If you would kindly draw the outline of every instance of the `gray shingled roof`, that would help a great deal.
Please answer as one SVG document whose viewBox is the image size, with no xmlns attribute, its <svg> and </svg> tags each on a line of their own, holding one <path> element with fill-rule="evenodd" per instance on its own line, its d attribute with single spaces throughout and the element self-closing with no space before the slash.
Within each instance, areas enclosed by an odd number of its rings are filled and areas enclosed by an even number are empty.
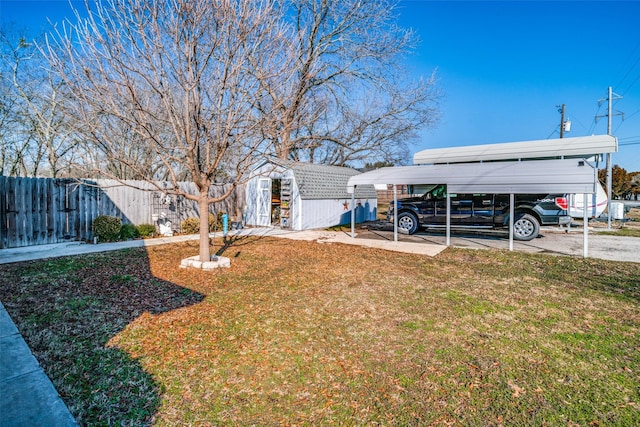
<svg viewBox="0 0 640 427">
<path fill-rule="evenodd" d="M 293 171 L 299 190 L 302 199 L 351 199 L 351 194 L 347 193 L 347 184 L 350 177 L 360 174 L 360 172 L 351 168 L 316 164 L 297 162 L 282 162 L 281 166 L 289 168 Z M 366 198 L 370 199 L 377 198 L 377 194 L 373 185 L 363 185 L 356 188 L 355 198 Z"/>
</svg>

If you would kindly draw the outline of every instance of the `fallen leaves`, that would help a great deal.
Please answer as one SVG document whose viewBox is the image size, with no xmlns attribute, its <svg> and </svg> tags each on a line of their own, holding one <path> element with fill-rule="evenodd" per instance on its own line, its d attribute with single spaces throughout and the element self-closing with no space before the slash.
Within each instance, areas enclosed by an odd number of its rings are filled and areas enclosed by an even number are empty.
<svg viewBox="0 0 640 427">
<path fill-rule="evenodd" d="M 573 410 L 584 425 L 594 419 L 595 410 L 560 403 L 567 393 L 582 389 L 611 406 L 638 370 L 637 357 L 640 315 L 633 288 L 635 270 L 623 264 L 479 251 L 446 250 L 435 259 L 341 245 L 254 238 L 237 240 L 225 250 L 235 253 L 230 270 L 209 272 L 177 268 L 179 261 L 198 250 L 192 242 L 76 258 L 9 266 L 0 271 L 0 297 L 41 361 L 46 360 L 49 371 L 78 418 L 85 424 L 115 423 L 173 425 L 193 424 L 208 425 L 333 425 L 526 424 L 532 420 L 562 419 L 565 410 Z M 605 324 L 608 337 L 623 336 L 606 357 L 586 359 L 588 352 L 563 352 L 557 337 L 582 338 L 581 329 L 588 329 L 593 349 Z M 615 410 L 624 414 L 635 414 L 637 404 L 627 404 Z M 557 382 L 555 378 L 585 378 L 594 382 Z M 602 372 L 617 372 L 615 384 Z M 147 408 L 139 415 L 131 415 L 132 409 Z M 606 289 L 619 286 L 613 297 Z M 120 404 L 108 403 L 116 395 Z M 581 310 L 589 300 L 589 312 Z"/>
<path fill-rule="evenodd" d="M 514 381 L 510 380 L 507 381 L 508 386 L 513 390 L 512 397 L 515 399 L 519 398 L 525 394 L 526 390 L 523 388 L 517 385 Z"/>
</svg>

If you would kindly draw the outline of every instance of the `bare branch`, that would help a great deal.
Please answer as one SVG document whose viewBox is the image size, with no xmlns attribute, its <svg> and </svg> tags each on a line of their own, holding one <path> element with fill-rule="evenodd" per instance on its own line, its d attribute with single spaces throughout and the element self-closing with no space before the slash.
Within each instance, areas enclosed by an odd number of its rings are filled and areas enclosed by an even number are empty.
<svg viewBox="0 0 640 427">
<path fill-rule="evenodd" d="M 207 222 L 206 212 L 208 204 L 222 200 L 246 177 L 246 172 L 265 146 L 261 131 L 263 118 L 257 109 L 262 94 L 256 75 L 268 73 L 259 71 L 271 61 L 267 48 L 278 38 L 279 18 L 272 1 L 226 0 L 212 2 L 208 0 L 107 0 L 97 3 L 95 10 L 88 9 L 88 17 L 61 29 L 42 46 L 51 63 L 75 96 L 75 100 L 67 111 L 87 140 L 85 159 L 105 176 L 113 178 L 130 174 L 152 181 L 161 176 L 172 182 L 171 192 L 199 202 L 202 221 Z M 213 198 L 209 196 L 209 186 L 218 181 L 230 182 L 229 193 Z M 201 227 L 200 259 L 208 260 L 209 254 L 207 226 Z M 185 178 L 194 182 L 200 193 L 194 196 L 183 192 L 177 183 Z M 153 176 L 144 173 L 148 169 Z"/>
<path fill-rule="evenodd" d="M 297 0 L 283 13 L 283 17 L 293 17 L 290 23 L 290 36 L 282 72 L 263 79 L 263 88 L 269 103 L 261 106 L 269 118 L 262 133 L 273 142 L 278 157 L 342 164 L 367 158 L 403 157 L 415 132 L 422 127 L 434 125 L 437 115 L 437 101 L 440 95 L 436 89 L 436 82 L 432 75 L 423 83 L 409 82 L 397 78 L 407 73 L 400 68 L 403 57 L 415 47 L 417 40 L 412 31 L 399 28 L 395 23 L 396 1 L 326 0 Z"/>
</svg>

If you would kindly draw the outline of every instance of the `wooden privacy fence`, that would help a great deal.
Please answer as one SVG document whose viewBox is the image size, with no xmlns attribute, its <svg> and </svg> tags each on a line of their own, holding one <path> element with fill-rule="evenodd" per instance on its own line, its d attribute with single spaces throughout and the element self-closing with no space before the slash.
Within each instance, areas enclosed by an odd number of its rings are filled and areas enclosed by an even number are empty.
<svg viewBox="0 0 640 427">
<path fill-rule="evenodd" d="M 109 215 L 119 217 L 123 223 L 140 224 L 169 224 L 174 231 L 180 231 L 180 222 L 187 217 L 199 217 L 197 203 L 156 189 L 152 184 L 142 181 L 128 181 L 124 184 L 113 180 L 90 180 L 0 177 L 0 249 L 72 241 L 88 241 L 92 240 L 91 224 L 98 215 Z M 224 212 L 233 217 L 240 218 L 244 202 L 244 187 L 239 187 L 224 201 L 210 206 L 210 213 Z M 191 194 L 198 194 L 193 183 L 180 183 L 181 190 Z M 229 185 L 211 187 L 210 195 L 221 194 Z"/>
</svg>

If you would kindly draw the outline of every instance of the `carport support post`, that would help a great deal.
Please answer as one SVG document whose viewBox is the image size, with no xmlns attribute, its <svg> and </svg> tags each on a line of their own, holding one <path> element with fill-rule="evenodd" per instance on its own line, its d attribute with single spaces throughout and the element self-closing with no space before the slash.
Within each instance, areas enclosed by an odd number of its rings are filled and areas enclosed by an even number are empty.
<svg viewBox="0 0 640 427">
<path fill-rule="evenodd" d="M 584 192 L 583 199 L 584 206 L 583 213 L 583 257 L 586 258 L 588 257 L 588 211 L 587 213 L 588 194 Z"/>
<path fill-rule="evenodd" d="M 446 246 L 450 246 L 451 242 L 450 229 L 451 222 L 450 217 L 451 210 L 450 205 L 450 195 L 448 190 L 447 188 L 446 197 Z"/>
<path fill-rule="evenodd" d="M 397 185 L 395 184 L 393 185 L 394 205 L 394 242 L 398 242 L 398 216 L 397 195 Z"/>
<path fill-rule="evenodd" d="M 352 193 L 351 204 L 352 209 L 351 210 L 351 237 L 355 239 L 355 185 L 354 188 L 354 192 Z"/>
<path fill-rule="evenodd" d="M 513 252 L 513 235 L 515 207 L 515 195 L 512 193 L 510 193 L 510 199 L 509 206 L 510 204 L 509 221 L 509 250 Z"/>
</svg>

